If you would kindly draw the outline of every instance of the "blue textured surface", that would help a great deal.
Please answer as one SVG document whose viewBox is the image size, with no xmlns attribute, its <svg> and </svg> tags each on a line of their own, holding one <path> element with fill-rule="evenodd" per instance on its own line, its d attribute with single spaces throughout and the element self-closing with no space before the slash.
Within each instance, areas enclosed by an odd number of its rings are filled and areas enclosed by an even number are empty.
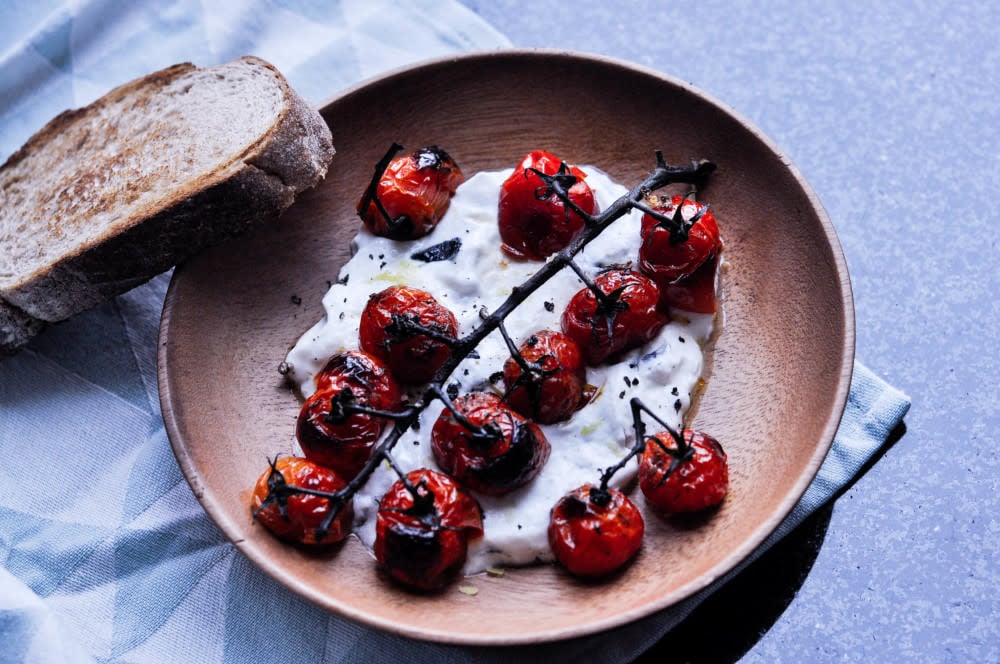
<svg viewBox="0 0 1000 664">
<path fill-rule="evenodd" d="M 915 398 L 905 435 L 836 504 L 817 513 L 708 599 L 649 656 L 694 661 L 744 658 L 748 661 L 998 661 L 996 454 L 996 252 L 990 201 L 997 179 L 997 9 L 853 4 L 808 10 L 797 4 L 633 3 L 624 9 L 586 0 L 569 5 L 492 2 L 468 4 L 520 46 L 563 47 L 617 56 L 687 79 L 752 119 L 792 157 L 825 202 L 843 241 L 857 291 L 859 359 Z M 0 620 L 1 661 L 71 661 L 246 661 L 282 658 L 298 661 L 467 661 L 473 653 L 379 635 L 316 608 L 286 591 L 235 552 L 198 506 L 170 453 L 159 412 L 155 380 L 156 323 L 166 281 L 164 276 L 47 332 L 0 370 Z M 379 12 L 371 0 L 342 0 L 334 6 L 270 0 L 217 3 L 92 1 L 0 3 L 0 155 L 6 156 L 51 114 L 89 101 L 108 86 L 183 58 L 206 64 L 250 50 L 270 59 L 314 102 L 358 78 L 416 58 L 507 42 L 451 3 L 429 0 Z M 660 615 L 581 645 L 589 659 L 625 660 L 666 628 Z M 862 416 L 890 391 L 869 373 L 858 371 L 855 395 L 872 398 L 840 433 L 874 450 L 885 431 Z M 762 618 L 753 594 L 771 594 L 769 573 L 788 570 L 772 587 L 781 604 Z M 690 655 L 675 648 L 707 622 L 711 640 Z M 531 650 L 534 659 L 562 660 L 571 652 L 564 645 Z M 838 471 L 836 454 L 827 463 L 839 485 L 856 470 Z M 482 652 L 481 661 L 509 660 L 509 653 Z M 726 602 L 738 605 L 737 620 L 717 608 Z M 746 579 L 763 577 L 763 590 L 747 590 Z M 47 482 L 30 482 L 42 468 Z"/>
<path fill-rule="evenodd" d="M 1000 465 L 997 449 L 1000 324 L 996 197 L 1000 183 L 1000 5 L 991 3 L 911 2 L 653 2 L 607 3 L 588 0 L 530 5 L 506 0 L 465 2 L 520 46 L 578 49 L 638 62 L 693 83 L 728 104 L 759 126 L 789 155 L 817 191 L 841 238 L 851 274 L 856 304 L 858 358 L 913 398 L 903 437 L 837 502 L 814 563 L 793 601 L 742 658 L 746 661 L 997 661 L 1000 656 L 1000 524 L 995 516 Z"/>
</svg>

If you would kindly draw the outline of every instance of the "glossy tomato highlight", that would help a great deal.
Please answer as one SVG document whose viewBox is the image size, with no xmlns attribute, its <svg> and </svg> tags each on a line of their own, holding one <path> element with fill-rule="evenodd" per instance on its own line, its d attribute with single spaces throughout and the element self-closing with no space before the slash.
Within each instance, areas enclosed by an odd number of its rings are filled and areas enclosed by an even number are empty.
<svg viewBox="0 0 1000 664">
<path fill-rule="evenodd" d="M 351 531 L 354 516 L 352 503 L 348 501 L 334 518 L 327 529 L 322 528 L 324 521 L 329 517 L 333 504 L 329 498 L 295 491 L 294 487 L 330 493 L 336 492 L 346 487 L 346 482 L 333 471 L 304 458 L 288 456 L 277 459 L 272 466 L 259 477 L 250 500 L 254 518 L 278 538 L 309 547 L 327 546 L 342 541 Z"/>
<path fill-rule="evenodd" d="M 527 154 L 501 187 L 498 205 L 498 223 L 504 251 L 517 258 L 540 260 L 566 247 L 585 226 L 585 219 L 563 202 L 535 171 L 548 175 L 563 174 L 575 178 L 567 193 L 571 203 L 588 215 L 597 214 L 598 208 L 593 192 L 584 180 L 586 174 L 574 166 L 569 166 L 553 154 L 539 149 Z"/>
<path fill-rule="evenodd" d="M 369 190 L 358 203 L 357 209 L 366 227 L 375 234 L 397 240 L 411 240 L 429 234 L 444 215 L 457 188 L 464 180 L 463 174 L 451 156 L 438 146 L 428 146 L 408 154 L 392 159 L 378 181 L 374 195 Z"/>
<path fill-rule="evenodd" d="M 441 589 L 460 571 L 467 557 L 468 539 L 482 536 L 483 530 L 481 510 L 476 500 L 447 475 L 431 469 L 418 469 L 408 473 L 405 478 L 416 494 L 401 480 L 394 483 L 380 501 L 376 524 L 375 555 L 390 577 L 409 589 L 428 591 Z"/>
</svg>

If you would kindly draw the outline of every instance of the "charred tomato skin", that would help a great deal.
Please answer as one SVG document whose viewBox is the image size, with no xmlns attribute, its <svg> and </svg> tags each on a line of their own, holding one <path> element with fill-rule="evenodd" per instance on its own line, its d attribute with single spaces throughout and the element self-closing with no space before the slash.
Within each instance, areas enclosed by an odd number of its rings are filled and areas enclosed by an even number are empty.
<svg viewBox="0 0 1000 664">
<path fill-rule="evenodd" d="M 571 209 L 554 193 L 548 192 L 545 183 L 532 169 L 548 175 L 557 174 L 563 161 L 551 153 L 541 150 L 535 150 L 526 155 L 501 187 L 498 204 L 498 225 L 504 251 L 517 259 L 542 260 L 567 246 L 585 226 L 585 219 Z M 567 170 L 578 179 L 568 190 L 570 202 L 591 216 L 597 213 L 598 207 L 593 192 L 584 179 L 587 175 L 574 165 Z"/>
<path fill-rule="evenodd" d="M 533 372 L 526 373 L 513 356 L 504 363 L 503 376 L 506 392 L 504 399 L 509 406 L 522 415 L 542 424 L 550 424 L 566 420 L 583 404 L 586 384 L 586 371 L 581 351 L 576 342 L 563 333 L 551 330 L 542 330 L 530 336 L 518 349 L 521 357 L 531 366 L 542 373 L 536 376 Z"/>
<path fill-rule="evenodd" d="M 281 501 L 271 497 L 270 481 L 272 472 L 270 468 L 259 477 L 255 485 L 251 500 L 251 506 L 255 519 L 278 538 L 307 547 L 322 547 L 338 543 L 350 534 L 353 523 L 353 504 L 349 502 L 343 507 L 325 532 L 320 532 L 320 527 L 329 514 L 332 506 L 329 498 L 301 493 L 294 493 L 284 498 L 284 511 L 281 507 Z M 281 476 L 287 485 L 332 493 L 344 488 L 346 482 L 332 470 L 305 458 L 288 456 L 279 458 L 274 462 L 274 468 Z"/>
<path fill-rule="evenodd" d="M 443 217 L 458 186 L 464 182 L 464 176 L 452 157 L 439 146 L 432 145 L 392 159 L 379 180 L 376 191 L 376 196 L 388 215 L 388 220 L 374 200 L 368 202 L 367 209 L 362 210 L 365 204 L 365 197 L 358 201 L 357 209 L 366 227 L 375 234 L 397 240 L 413 240 L 429 234 Z"/>
<path fill-rule="evenodd" d="M 614 269 L 599 274 L 594 280 L 595 285 L 605 294 L 619 293 L 617 300 L 621 308 L 612 312 L 602 311 L 597 298 L 591 290 L 586 287 L 577 292 L 568 303 L 561 317 L 561 330 L 580 347 L 587 365 L 595 366 L 604 362 L 617 360 L 622 354 L 651 340 L 669 320 L 661 308 L 661 290 L 650 278 L 629 269 Z"/>
<path fill-rule="evenodd" d="M 473 392 L 453 399 L 454 408 L 474 426 L 493 425 L 499 433 L 498 437 L 478 442 L 468 429 L 456 419 L 450 409 L 444 408 L 435 422 L 431 432 L 431 447 L 436 461 L 443 470 L 464 486 L 487 495 L 503 495 L 530 482 L 538 473 L 549 458 L 551 447 L 540 428 L 534 423 L 514 411 L 495 394 L 484 392 Z"/>
<path fill-rule="evenodd" d="M 551 510 L 548 532 L 549 544 L 558 562 L 574 576 L 589 578 L 602 577 L 619 570 L 637 554 L 641 546 L 645 527 L 641 513 L 635 505 L 624 493 L 612 488 L 600 489 L 593 485 L 583 485 L 563 496 Z M 602 492 L 607 500 L 600 500 Z"/>
<path fill-rule="evenodd" d="M 711 210 L 706 205 L 676 194 L 670 198 L 658 197 L 653 209 L 668 217 L 674 216 L 680 206 L 682 215 L 686 221 L 700 215 L 689 229 L 687 239 L 679 242 L 666 225 L 647 213 L 643 215 L 641 222 L 641 239 L 638 266 L 641 271 L 651 277 L 661 286 L 691 274 L 711 257 L 721 251 L 721 242 L 717 222 Z"/>
<path fill-rule="evenodd" d="M 331 418 L 331 403 L 344 396 L 343 391 L 348 390 L 354 403 L 380 410 L 392 411 L 398 409 L 402 400 L 400 387 L 384 364 L 370 354 L 359 351 L 349 351 L 332 356 L 316 378 L 317 391 L 304 401 L 296 423 L 296 437 L 306 457 L 315 462 L 333 469 L 341 477 L 349 480 L 356 476 L 370 456 L 372 450 L 390 420 L 363 413 L 354 413 L 342 418 Z"/>
<path fill-rule="evenodd" d="M 477 501 L 449 476 L 431 469 L 417 469 L 406 474 L 408 482 L 415 487 L 423 502 L 415 506 L 414 496 L 401 480 L 395 482 L 381 499 L 376 518 L 375 556 L 391 578 L 410 590 L 433 591 L 442 588 L 460 571 L 467 557 L 468 540 L 483 535 L 482 513 Z"/>
<path fill-rule="evenodd" d="M 727 456 L 722 447 L 715 438 L 696 430 L 686 429 L 681 433 L 692 451 L 689 457 L 676 463 L 670 472 L 674 456 L 665 451 L 661 445 L 674 450 L 679 446 L 669 432 L 663 432 L 652 436 L 659 444 L 653 440 L 648 440 L 640 460 L 638 475 L 639 486 L 647 501 L 659 511 L 665 514 L 696 512 L 714 507 L 722 502 L 728 490 L 729 478 Z"/>
<path fill-rule="evenodd" d="M 458 339 L 458 323 L 454 315 L 430 294 L 419 289 L 403 286 L 392 286 L 371 296 L 360 318 L 359 335 L 361 348 L 384 362 L 398 381 L 410 384 L 427 384 L 452 355 L 452 348 L 445 342 L 422 333 L 403 332 L 398 329 L 400 321 L 409 321 L 417 323 L 448 339 Z"/>
</svg>

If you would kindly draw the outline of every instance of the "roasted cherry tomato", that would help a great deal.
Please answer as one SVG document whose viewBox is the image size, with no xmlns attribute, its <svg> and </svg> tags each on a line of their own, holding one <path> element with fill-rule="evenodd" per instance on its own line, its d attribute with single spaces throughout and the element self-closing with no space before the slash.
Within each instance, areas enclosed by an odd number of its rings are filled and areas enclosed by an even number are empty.
<svg viewBox="0 0 1000 664">
<path fill-rule="evenodd" d="M 536 476 L 549 457 L 550 445 L 538 426 L 514 411 L 495 394 L 483 392 L 475 392 L 455 398 L 452 405 L 473 429 L 466 426 L 447 408 L 443 409 L 431 431 L 431 444 L 435 459 L 440 467 L 464 486 L 488 495 L 502 495 L 524 485 Z"/>
<path fill-rule="evenodd" d="M 586 214 L 597 214 L 598 207 L 591 189 L 584 179 L 587 175 L 578 168 L 569 166 L 557 157 L 545 151 L 536 150 L 528 154 L 515 169 L 513 173 L 501 186 L 498 208 L 498 223 L 504 251 L 514 257 L 541 260 L 567 246 L 585 225 L 584 218 L 568 207 L 532 169 L 547 175 L 565 174 L 574 176 L 576 180 L 568 189 L 569 200 Z"/>
<path fill-rule="evenodd" d="M 699 511 L 718 505 L 726 495 L 729 483 L 727 457 L 717 440 L 701 432 L 685 429 L 683 435 L 685 443 L 684 452 L 678 452 L 679 444 L 669 432 L 663 432 L 651 437 L 647 442 L 640 461 L 638 476 L 640 487 L 648 502 L 661 511 L 668 514 Z"/>
<path fill-rule="evenodd" d="M 661 289 L 661 303 L 667 307 L 695 313 L 713 313 L 717 310 L 716 291 L 716 275 L 719 258 L 716 254 L 707 260 L 691 274 L 680 278 L 673 282 L 660 285 Z"/>
<path fill-rule="evenodd" d="M 331 500 L 325 497 L 294 491 L 300 488 L 333 493 L 343 488 L 347 483 L 332 470 L 304 458 L 294 457 L 280 457 L 258 479 L 253 492 L 251 501 L 254 517 L 272 533 L 282 539 L 311 547 L 334 544 L 344 539 L 351 531 L 353 520 L 353 505 L 348 501 L 332 520 L 327 529 L 321 528 L 331 512 Z"/>
<path fill-rule="evenodd" d="M 358 212 L 365 224 L 374 234 L 397 240 L 411 240 L 429 234 L 444 215 L 457 188 L 465 179 L 455 161 L 439 146 L 428 146 L 409 154 L 392 159 L 380 178 L 374 194 L 369 190 L 358 203 Z"/>
<path fill-rule="evenodd" d="M 413 384 L 429 382 L 437 371 L 451 357 L 452 349 L 447 340 L 457 340 L 458 324 L 454 315 L 430 294 L 418 289 L 402 286 L 393 286 L 371 296 L 360 318 L 359 331 L 361 348 L 383 361 L 400 382 Z"/>
<path fill-rule="evenodd" d="M 561 318 L 562 331 L 579 345 L 587 364 L 593 366 L 609 360 L 614 361 L 623 353 L 652 339 L 667 321 L 667 316 L 659 309 L 660 289 L 650 278 L 630 270 L 615 269 L 601 273 L 594 280 L 595 285 L 608 297 L 600 302 L 588 286 L 583 288 L 572 297 Z"/>
<path fill-rule="evenodd" d="M 632 559 L 640 548 L 644 532 L 644 521 L 637 507 L 625 494 L 612 488 L 602 489 L 592 485 L 584 485 L 563 496 L 551 511 L 548 535 L 550 546 L 559 563 L 574 575 L 582 577 L 597 577 L 609 574 L 619 569 Z"/>
<path fill-rule="evenodd" d="M 482 512 L 476 500 L 447 475 L 430 469 L 419 469 L 406 474 L 407 481 L 416 493 L 416 497 L 401 479 L 393 484 L 380 502 L 376 520 L 375 556 L 392 578 L 409 588 L 419 590 L 434 590 L 443 587 L 462 567 L 466 559 L 468 539 L 483 535 Z"/>
<path fill-rule="evenodd" d="M 721 249 L 719 230 L 713 214 L 707 206 L 677 194 L 669 199 L 661 197 L 650 197 L 654 210 L 669 218 L 670 221 L 659 220 L 647 213 L 643 215 L 641 223 L 641 243 L 639 251 L 639 269 L 662 286 L 692 273 Z M 678 226 L 687 229 L 685 234 Z"/>
<path fill-rule="evenodd" d="M 542 330 L 530 336 L 518 349 L 520 356 L 531 370 L 526 372 L 514 356 L 507 360 L 502 371 L 506 390 L 505 401 L 513 409 L 524 416 L 544 424 L 550 424 L 568 419 L 585 401 L 586 374 L 582 355 L 578 345 L 566 335 L 552 330 Z"/>
<path fill-rule="evenodd" d="M 345 408 L 352 405 L 366 406 L 375 410 L 390 411 L 397 410 L 401 402 L 401 392 L 399 386 L 385 365 L 372 355 L 359 351 L 349 351 L 333 356 L 315 378 L 317 391 L 306 400 L 301 409 L 296 425 L 296 437 L 307 458 L 335 470 L 339 476 L 349 480 L 356 476 L 370 456 L 371 451 L 389 420 L 369 414 L 345 412 Z"/>
</svg>

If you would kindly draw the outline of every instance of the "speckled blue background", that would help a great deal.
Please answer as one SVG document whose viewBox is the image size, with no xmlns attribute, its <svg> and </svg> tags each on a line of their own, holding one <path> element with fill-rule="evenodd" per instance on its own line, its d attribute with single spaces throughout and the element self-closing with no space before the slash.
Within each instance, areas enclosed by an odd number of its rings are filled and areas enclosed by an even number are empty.
<svg viewBox="0 0 1000 664">
<path fill-rule="evenodd" d="M 1000 662 L 1000 519 L 996 516 L 1000 458 L 997 451 L 1000 320 L 996 199 L 1000 182 L 1000 4 L 927 2 L 601 2 L 586 0 L 569 3 L 464 0 L 518 46 L 574 49 L 630 60 L 693 83 L 753 121 L 781 147 L 812 184 L 836 226 L 849 265 L 856 303 L 858 359 L 913 398 L 906 426 L 886 453 L 829 509 L 807 523 L 791 541 L 759 563 L 643 660 L 677 657 L 691 661 L 849 661 Z"/>
</svg>

